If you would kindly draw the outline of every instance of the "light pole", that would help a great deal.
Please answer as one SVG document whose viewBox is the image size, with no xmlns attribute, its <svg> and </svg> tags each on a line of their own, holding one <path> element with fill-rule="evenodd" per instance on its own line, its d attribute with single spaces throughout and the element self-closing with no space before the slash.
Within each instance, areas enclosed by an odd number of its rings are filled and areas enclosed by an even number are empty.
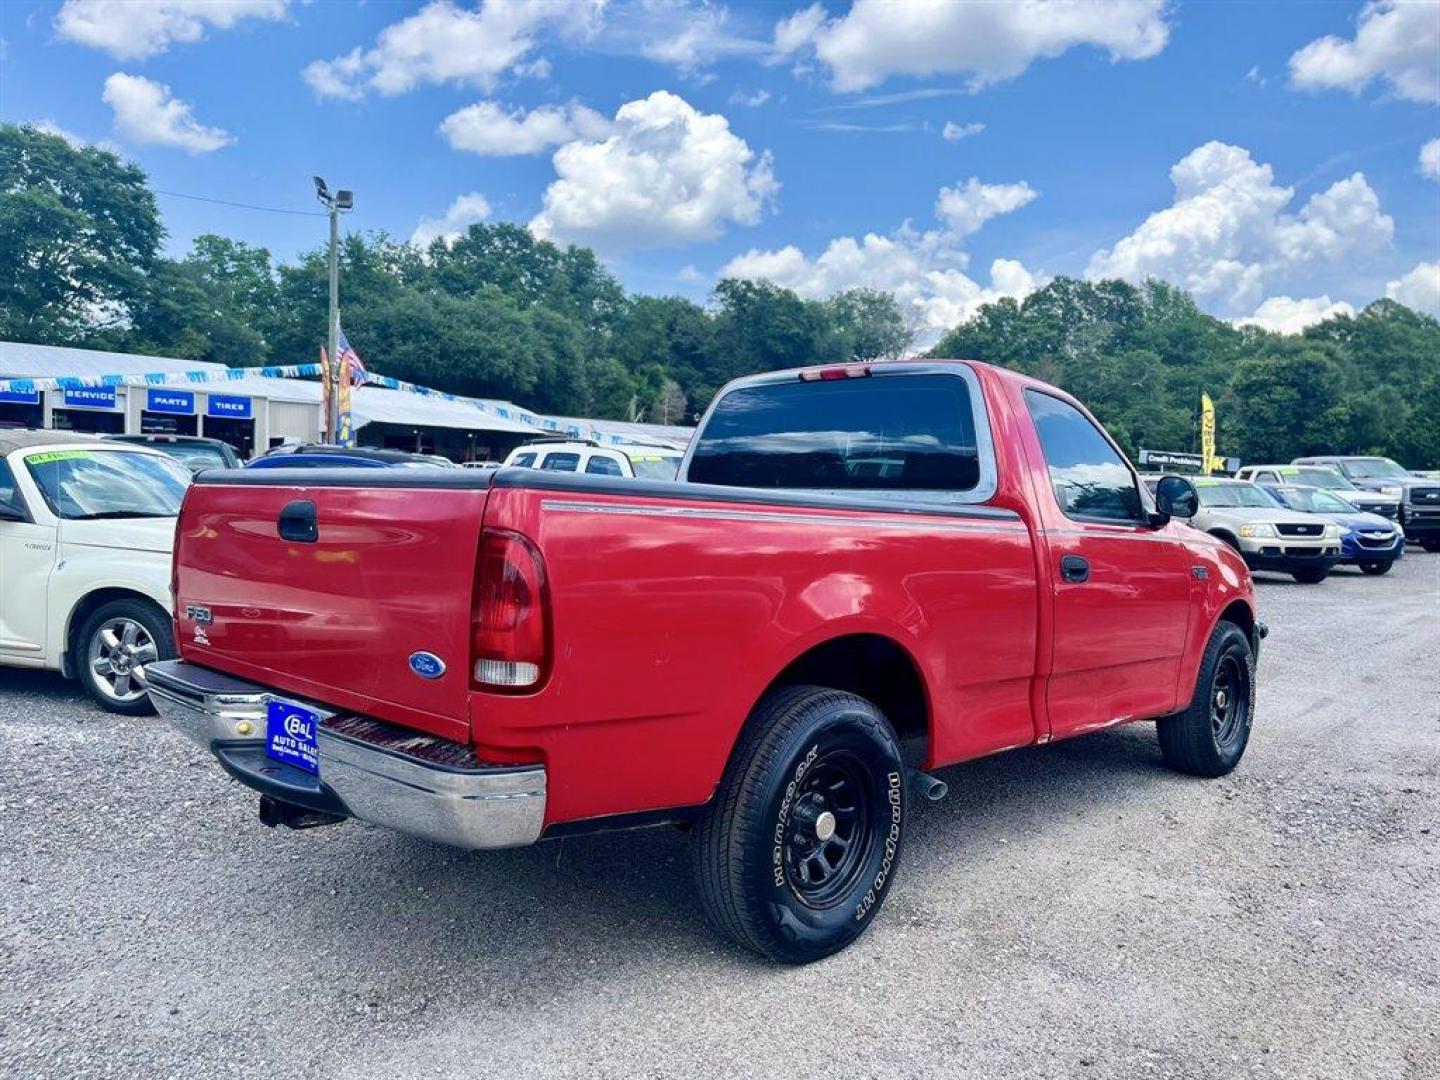
<svg viewBox="0 0 1440 1080">
<path fill-rule="evenodd" d="M 327 345 L 327 358 L 331 368 L 330 397 L 326 407 L 327 419 L 327 440 L 333 440 L 335 436 L 334 425 L 338 421 L 339 401 L 340 359 L 338 355 L 339 315 L 338 249 L 339 233 L 338 222 L 339 214 L 353 209 L 353 192 L 346 190 L 330 192 L 324 179 L 318 175 L 313 177 L 318 200 L 327 207 L 329 218 L 329 291 Z"/>
</svg>

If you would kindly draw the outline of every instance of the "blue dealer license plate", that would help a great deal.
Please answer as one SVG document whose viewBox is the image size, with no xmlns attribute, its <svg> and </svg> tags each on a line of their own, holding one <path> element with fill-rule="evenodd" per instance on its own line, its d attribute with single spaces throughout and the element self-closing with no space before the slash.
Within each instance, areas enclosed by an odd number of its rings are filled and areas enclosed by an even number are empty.
<svg viewBox="0 0 1440 1080">
<path fill-rule="evenodd" d="M 318 714 L 311 710 L 287 701 L 273 700 L 267 706 L 267 729 L 266 752 L 271 758 L 318 775 L 317 739 L 316 734 L 319 718 Z"/>
</svg>

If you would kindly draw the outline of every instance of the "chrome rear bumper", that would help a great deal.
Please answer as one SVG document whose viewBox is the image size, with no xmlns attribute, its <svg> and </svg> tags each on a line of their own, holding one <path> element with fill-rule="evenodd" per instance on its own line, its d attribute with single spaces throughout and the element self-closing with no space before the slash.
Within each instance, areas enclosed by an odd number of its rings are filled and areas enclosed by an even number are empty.
<svg viewBox="0 0 1440 1080">
<path fill-rule="evenodd" d="M 523 846 L 537 841 L 544 827 L 547 777 L 543 766 L 490 764 L 478 761 L 466 746 L 374 720 L 340 717 L 332 710 L 185 661 L 165 661 L 146 665 L 151 701 L 174 728 L 213 753 L 232 777 L 274 799 L 327 813 L 338 813 L 450 845 L 474 849 Z M 311 707 L 322 717 L 317 730 L 318 776 L 265 756 L 268 703 L 281 698 Z"/>
</svg>

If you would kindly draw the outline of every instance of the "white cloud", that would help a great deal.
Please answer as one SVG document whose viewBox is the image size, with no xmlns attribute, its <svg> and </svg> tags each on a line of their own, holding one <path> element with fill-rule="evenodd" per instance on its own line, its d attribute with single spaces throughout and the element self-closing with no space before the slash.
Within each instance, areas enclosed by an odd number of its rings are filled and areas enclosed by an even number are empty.
<svg viewBox="0 0 1440 1080">
<path fill-rule="evenodd" d="M 962 125 L 952 121 L 948 121 L 944 124 L 941 134 L 946 141 L 956 142 L 971 136 L 982 133 L 987 127 L 983 122 L 970 122 Z"/>
<path fill-rule="evenodd" d="M 678 279 L 682 282 L 690 284 L 694 284 L 702 282 L 706 280 L 705 275 L 697 267 L 692 264 L 687 264 L 680 269 L 677 274 Z"/>
<path fill-rule="evenodd" d="M 1170 170 L 1175 193 L 1173 205 L 1150 215 L 1135 231 L 1108 250 L 1096 251 L 1085 273 L 1090 277 L 1120 277 L 1136 283 L 1153 276 L 1178 284 L 1202 299 L 1216 300 L 1234 312 L 1256 305 L 1271 283 L 1306 277 L 1319 264 L 1335 264 L 1350 256 L 1387 247 L 1393 238 L 1393 219 L 1381 213 L 1377 197 L 1360 172 L 1311 197 L 1296 215 L 1281 212 L 1293 200 L 1294 189 L 1275 185 L 1271 166 L 1256 163 L 1245 149 L 1214 141 L 1195 149 Z"/>
<path fill-rule="evenodd" d="M 673 66 L 685 74 L 693 74 L 716 60 L 728 57 L 761 55 L 769 50 L 764 43 L 750 39 L 729 29 L 729 10 L 722 5 L 706 2 L 693 3 L 689 0 L 646 0 L 638 8 L 639 22 L 632 26 L 618 25 L 614 27 L 614 36 L 620 41 L 633 40 L 640 54 L 650 59 Z"/>
<path fill-rule="evenodd" d="M 816 37 L 828 17 L 823 5 L 817 2 L 777 22 L 773 33 L 772 58 L 777 60 L 786 58 L 813 44 Z"/>
<path fill-rule="evenodd" d="M 1296 299 L 1282 295 L 1268 298 L 1249 316 L 1234 321 L 1237 326 L 1251 325 L 1282 334 L 1296 334 L 1308 327 L 1336 315 L 1353 316 L 1355 312 L 1353 306 L 1343 301 L 1333 302 L 1327 294 L 1319 297 Z"/>
<path fill-rule="evenodd" d="M 656 247 L 712 239 L 720 235 L 727 224 L 755 225 L 779 190 L 768 152 L 759 156 L 731 130 L 725 116 L 701 113 L 678 96 L 658 90 L 646 98 L 626 103 L 617 112 L 609 135 L 599 139 L 578 139 L 559 148 L 553 158 L 557 176 L 544 193 L 542 210 L 530 224 L 537 235 L 592 245 L 604 251 Z"/>
<path fill-rule="evenodd" d="M 1440 12 L 1430 0 L 1403 3 L 1382 0 L 1365 4 L 1359 14 L 1355 38 L 1347 40 L 1330 34 L 1311 42 L 1295 53 L 1289 61 L 1291 84 L 1303 90 L 1342 89 L 1357 94 L 1375 79 L 1383 79 L 1398 97 L 1415 102 L 1440 102 Z"/>
<path fill-rule="evenodd" d="M 965 237 L 975 232 L 992 218 L 1013 212 L 1034 200 L 1040 194 L 1023 181 L 1013 184 L 985 184 L 972 176 L 963 187 L 942 187 L 939 193 L 935 209 L 936 216 L 948 224 L 951 233 L 957 237 Z"/>
<path fill-rule="evenodd" d="M 441 218 L 422 218 L 411 236 L 411 243 L 424 247 L 439 237 L 450 242 L 465 233 L 469 226 L 483 221 L 491 214 L 491 206 L 481 193 L 470 193 L 456 198 Z"/>
<path fill-rule="evenodd" d="M 55 28 L 61 38 L 101 49 L 122 60 L 142 60 L 166 51 L 172 43 L 192 43 L 203 39 L 210 28 L 226 30 L 247 19 L 282 20 L 287 16 L 288 0 L 143 0 L 65 0 L 55 19 Z"/>
<path fill-rule="evenodd" d="M 533 76 L 536 62 L 526 60 L 542 30 L 550 27 L 563 35 L 584 36 L 594 31 L 605 0 L 486 0 L 476 11 L 458 7 L 449 0 L 434 0 L 414 14 L 382 29 L 373 48 L 359 48 L 328 61 L 314 61 L 303 70 L 306 81 L 320 96 L 358 100 L 370 89 L 390 97 L 426 84 L 462 83 L 490 90 L 506 72 Z"/>
<path fill-rule="evenodd" d="M 101 99 L 113 109 L 116 131 L 138 143 L 175 147 L 192 154 L 214 151 L 232 143 L 234 139 L 223 129 L 202 125 L 193 117 L 190 104 L 173 97 L 169 87 L 141 76 L 117 72 L 106 79 Z"/>
<path fill-rule="evenodd" d="M 1387 283 L 1385 295 L 1417 311 L 1440 317 L 1440 262 L 1421 262 L 1400 278 Z"/>
<path fill-rule="evenodd" d="M 729 99 L 729 103 L 749 107 L 760 107 L 770 100 L 771 95 L 768 90 L 761 89 L 751 93 L 747 93 L 737 88 L 731 95 Z"/>
<path fill-rule="evenodd" d="M 729 261 L 719 276 L 769 280 L 808 298 L 821 298 L 845 289 L 862 286 L 891 292 L 920 329 L 920 345 L 931 343 L 944 331 L 972 317 L 981 305 L 1008 295 L 1019 299 L 1038 288 L 1039 279 L 1016 260 L 996 259 L 990 265 L 990 284 L 983 285 L 966 274 L 969 260 L 959 241 L 990 218 L 1022 207 L 1037 195 L 1027 184 L 985 185 L 974 179 L 958 187 L 941 189 L 935 211 L 946 227 L 919 233 L 908 222 L 889 235 L 870 233 L 858 239 L 850 236 L 835 238 L 812 260 L 793 244 L 776 250 L 753 249 Z"/>
<path fill-rule="evenodd" d="M 1419 154 L 1419 164 L 1422 175 L 1428 178 L 1440 181 L 1440 137 L 1423 144 Z"/>
<path fill-rule="evenodd" d="M 818 3 L 780 22 L 775 29 L 773 54 L 782 58 L 811 50 L 829 68 L 835 88 L 844 91 L 864 90 L 895 76 L 969 75 L 973 87 L 1017 77 L 1036 59 L 1056 57 L 1075 47 L 1088 45 L 1106 50 L 1113 61 L 1152 58 L 1164 48 L 1168 38 L 1165 0 L 1089 0 L 1080 4 L 1066 0 L 1013 0 L 1007 3 L 965 3 L 934 0 L 901 4 L 885 0 L 856 0 L 847 14 L 828 21 Z"/>
<path fill-rule="evenodd" d="M 597 112 L 573 102 L 565 107 L 543 106 L 527 112 L 520 108 L 508 112 L 496 101 L 482 101 L 457 111 L 444 119 L 438 129 L 452 148 L 485 156 L 508 156 L 536 154 L 579 138 L 603 138 L 609 129 L 609 122 Z"/>
</svg>

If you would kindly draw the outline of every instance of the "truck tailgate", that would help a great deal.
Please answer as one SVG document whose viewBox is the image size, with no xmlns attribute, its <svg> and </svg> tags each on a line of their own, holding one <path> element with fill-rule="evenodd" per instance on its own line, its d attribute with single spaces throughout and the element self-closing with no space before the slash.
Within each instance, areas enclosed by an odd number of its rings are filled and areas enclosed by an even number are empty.
<svg viewBox="0 0 1440 1080">
<path fill-rule="evenodd" d="M 234 474 L 219 482 L 197 482 L 188 493 L 179 523 L 175 556 L 177 640 L 183 658 L 342 709 L 353 709 L 453 739 L 467 740 L 471 601 L 480 528 L 488 489 L 483 481 L 438 485 L 419 471 L 383 470 L 343 483 L 317 474 L 275 470 L 253 483 Z M 303 536 L 308 504 L 313 507 L 314 540 L 281 538 L 279 522 L 283 510 L 291 518 L 286 534 Z M 416 657 L 430 653 L 440 664 Z"/>
</svg>

